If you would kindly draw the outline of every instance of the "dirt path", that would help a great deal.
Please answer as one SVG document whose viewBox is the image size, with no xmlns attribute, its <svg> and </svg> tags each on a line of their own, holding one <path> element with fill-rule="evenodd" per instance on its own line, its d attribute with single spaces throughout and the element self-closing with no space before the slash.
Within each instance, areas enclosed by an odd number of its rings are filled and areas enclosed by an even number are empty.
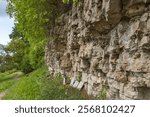
<svg viewBox="0 0 150 117">
<path fill-rule="evenodd" d="M 6 92 L 4 91 L 5 92 L 1 92 L 0 95 L 0 100 L 5 96 Z"/>
<path fill-rule="evenodd" d="M 17 75 L 12 79 L 14 80 L 17 79 L 15 80 L 20 79 L 18 78 L 24 74 L 21 72 L 14 72 L 16 73 L 13 73 Z M 0 92 L 0 99 L 1 101 L 4 96 L 5 96 L 8 89 L 4 90 L 6 91 Z"/>
<path fill-rule="evenodd" d="M 13 77 L 10 79 L 8 80 L 19 80 L 20 77 L 24 75 L 23 74 L 22 72 L 15 72 L 11 74 L 15 74 L 15 77 Z M 7 89 L 2 92 L 0 92 L 0 100 L 2 100 L 2 98 L 7 94 L 5 93 L 9 90 Z"/>
</svg>

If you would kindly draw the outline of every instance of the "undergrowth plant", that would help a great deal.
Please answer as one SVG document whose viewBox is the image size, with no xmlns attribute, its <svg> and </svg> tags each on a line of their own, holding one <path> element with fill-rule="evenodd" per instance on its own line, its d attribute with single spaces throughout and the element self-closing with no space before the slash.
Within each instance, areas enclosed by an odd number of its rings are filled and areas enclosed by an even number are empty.
<svg viewBox="0 0 150 117">
<path fill-rule="evenodd" d="M 63 3 L 68 4 L 70 3 L 77 4 L 79 0 L 63 0 Z"/>
</svg>

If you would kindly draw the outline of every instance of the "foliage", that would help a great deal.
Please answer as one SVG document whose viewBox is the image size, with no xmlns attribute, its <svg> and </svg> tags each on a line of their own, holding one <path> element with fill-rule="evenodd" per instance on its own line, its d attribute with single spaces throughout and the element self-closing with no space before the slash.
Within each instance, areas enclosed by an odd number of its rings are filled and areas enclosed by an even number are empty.
<svg viewBox="0 0 150 117">
<path fill-rule="evenodd" d="M 67 4 L 72 3 L 77 4 L 78 2 L 78 0 L 63 0 L 63 3 Z"/>
<path fill-rule="evenodd" d="M 102 100 L 106 100 L 107 98 L 107 91 L 108 87 L 104 85 L 103 84 L 102 89 L 99 96 L 96 98 Z"/>
<path fill-rule="evenodd" d="M 55 78 L 51 76 L 44 79 L 42 79 L 42 83 L 43 82 L 41 86 L 42 86 L 41 91 L 42 92 L 41 95 L 42 98 L 40 99 L 53 100 L 62 100 L 67 99 L 65 100 L 69 99 L 71 100 L 76 99 L 74 100 L 81 99 L 86 99 L 86 97 L 84 97 L 80 91 L 71 87 L 67 85 L 62 85 L 63 79 L 60 75 L 56 75 Z"/>
<path fill-rule="evenodd" d="M 14 63 L 16 68 L 26 72 L 33 71 L 31 70 L 36 69 L 44 63 L 44 48 L 47 41 L 47 37 L 49 32 L 48 27 L 49 29 L 51 25 L 54 25 L 54 20 L 59 14 L 58 9 L 59 11 L 59 4 L 58 4 L 60 0 L 31 0 L 33 1 L 27 0 L 6 0 L 8 1 L 7 12 L 10 16 L 15 18 L 15 26 L 12 32 L 12 34 L 10 34 L 11 41 L 7 47 L 7 49 L 11 54 L 12 52 L 13 58 L 12 63 Z"/>
<path fill-rule="evenodd" d="M 8 0 L 8 4 L 9 3 L 7 8 L 7 12 L 11 17 L 12 15 L 15 17 L 16 25 L 17 30 L 24 35 L 27 40 L 28 40 L 31 45 L 31 46 L 36 44 L 42 40 L 45 40 L 46 38 L 46 34 L 48 34 L 48 32 L 47 28 L 49 28 L 50 24 L 54 22 L 53 21 L 57 16 L 59 14 L 58 9 L 60 8 L 56 8 L 57 5 L 59 0 L 31 0 Z"/>
<path fill-rule="evenodd" d="M 6 49 L 10 54 L 11 52 L 11 57 L 12 59 L 10 64 L 13 64 L 14 68 L 21 70 L 26 73 L 28 73 L 32 71 L 33 69 L 30 63 L 28 55 L 29 53 L 30 45 L 28 41 L 28 40 L 25 39 L 23 35 L 23 34 L 20 33 L 16 28 L 17 27 L 15 27 L 10 35 L 11 41 L 6 47 Z"/>
<path fill-rule="evenodd" d="M 30 50 L 29 56 L 30 62 L 34 69 L 35 69 L 41 66 L 44 62 L 44 56 L 43 58 L 44 54 L 44 41 L 42 41 L 40 42 L 35 45 L 34 44 Z"/>
<path fill-rule="evenodd" d="M 47 4 L 46 0 L 37 0 L 39 1 L 33 0 L 32 1 L 26 0 L 8 0 L 8 4 L 9 2 L 7 9 L 8 14 L 10 14 L 10 16 L 14 15 L 16 23 L 16 26 L 19 32 L 23 34 L 28 40 L 28 41 L 32 42 L 33 40 L 37 42 L 42 38 L 43 40 L 43 36 L 45 36 L 44 32 L 46 31 L 42 29 L 44 29 L 45 28 L 43 24 L 46 24 L 48 22 L 47 15 L 50 14 L 46 11 L 49 11 L 49 8 Z M 13 14 L 12 12 L 13 10 Z"/>
<path fill-rule="evenodd" d="M 8 44 L 7 49 L 10 52 L 12 56 L 12 61 L 13 67 L 15 67 L 20 70 L 24 71 L 26 73 L 30 72 L 35 69 L 36 69 L 42 65 L 43 65 L 44 61 L 44 49 L 46 42 L 47 44 L 49 33 L 49 29 L 55 26 L 55 19 L 58 18 L 63 11 L 65 5 L 63 6 L 62 0 L 31 0 L 6 0 L 8 1 L 7 12 L 10 16 L 15 18 L 15 26 L 13 29 L 12 33 L 10 34 L 11 42 Z M 64 3 L 76 3 L 79 1 L 77 0 L 63 0 Z"/>
<path fill-rule="evenodd" d="M 20 66 L 20 70 L 21 70 L 25 73 L 27 73 L 25 74 L 29 73 L 33 71 L 33 68 L 31 64 L 30 63 L 29 57 L 26 55 L 25 55 L 22 60 Z"/>
<path fill-rule="evenodd" d="M 6 46 L 2 45 L 0 45 L 0 72 L 4 72 L 13 68 L 14 66 L 15 65 L 10 63 L 12 63 L 12 57 L 10 53 L 6 50 Z"/>
<path fill-rule="evenodd" d="M 29 74 L 18 79 L 20 80 L 15 82 L 13 86 L 10 87 L 4 98 L 4 99 L 25 100 L 34 100 L 38 99 L 42 100 L 63 99 L 89 99 L 89 97 L 88 96 L 84 94 L 84 95 L 79 91 L 76 89 L 70 87 L 70 86 L 62 84 L 62 80 L 61 76 L 58 75 L 54 78 L 53 76 L 49 75 L 47 67 L 44 66 Z"/>
</svg>

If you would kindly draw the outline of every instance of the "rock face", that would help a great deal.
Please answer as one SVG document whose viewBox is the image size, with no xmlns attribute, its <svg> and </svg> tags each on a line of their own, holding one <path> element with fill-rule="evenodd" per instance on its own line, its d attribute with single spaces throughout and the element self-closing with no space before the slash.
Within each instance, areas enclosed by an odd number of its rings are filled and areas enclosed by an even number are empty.
<svg viewBox="0 0 150 117">
<path fill-rule="evenodd" d="M 45 50 L 46 51 L 45 58 L 50 72 L 54 74 L 60 73 L 65 77 L 69 77 L 71 80 L 71 85 L 79 89 L 84 88 L 89 95 L 98 96 L 103 92 L 103 87 L 108 87 L 104 90 L 106 90 L 108 99 L 150 99 L 150 0 L 81 0 L 76 6 L 72 6 L 72 9 L 67 13 L 62 15 L 56 22 L 55 27 L 51 31 L 51 40 L 48 44 Z M 74 85 L 73 82 L 77 82 Z"/>
</svg>

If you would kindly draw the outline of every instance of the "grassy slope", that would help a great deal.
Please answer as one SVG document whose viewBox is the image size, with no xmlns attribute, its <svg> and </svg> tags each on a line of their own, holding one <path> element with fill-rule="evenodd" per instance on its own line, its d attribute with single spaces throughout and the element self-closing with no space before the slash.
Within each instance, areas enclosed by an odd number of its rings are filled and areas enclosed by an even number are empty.
<svg viewBox="0 0 150 117">
<path fill-rule="evenodd" d="M 8 89 L 16 83 L 19 79 L 17 79 L 23 75 L 23 73 L 21 72 L 17 72 L 14 70 L 10 70 L 12 71 L 8 71 L 4 73 L 0 73 L 0 92 L 2 92 Z"/>
<path fill-rule="evenodd" d="M 79 92 L 78 90 L 72 88 L 67 85 L 62 85 L 62 79 L 60 76 L 56 76 L 55 78 L 49 75 L 46 67 L 43 67 L 29 74 L 22 76 L 18 79 L 17 77 L 17 80 L 15 75 L 14 77 L 14 73 L 9 74 L 10 76 L 9 77 L 8 76 L 8 74 L 4 73 L 5 74 L 0 74 L 0 76 L 3 76 L 0 81 L 0 87 L 2 87 L 3 91 L 7 89 L 8 89 L 5 96 L 4 95 L 3 99 L 24 100 L 38 100 L 36 99 L 43 100 L 52 100 L 56 99 L 60 100 L 67 99 L 65 100 L 72 99 L 91 99 L 90 97 L 86 95 L 87 94 L 83 92 Z M 7 76 L 8 77 L 8 78 L 13 79 L 11 83 L 10 84 L 6 81 L 1 82 L 2 79 Z M 6 83 L 6 85 L 10 85 L 4 88 L 4 84 L 3 86 L 2 83 Z"/>
</svg>

